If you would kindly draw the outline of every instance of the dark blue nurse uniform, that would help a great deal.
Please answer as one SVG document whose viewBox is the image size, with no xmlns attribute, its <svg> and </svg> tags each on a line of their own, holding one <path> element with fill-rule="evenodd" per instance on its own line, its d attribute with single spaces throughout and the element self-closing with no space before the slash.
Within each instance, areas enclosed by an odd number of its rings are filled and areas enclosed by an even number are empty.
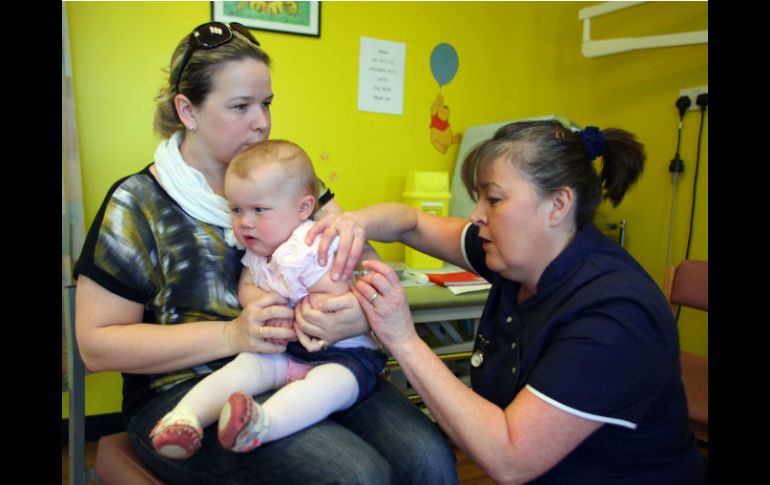
<svg viewBox="0 0 770 485">
<path fill-rule="evenodd" d="M 538 479 L 535 483 L 610 483 L 615 484 L 660 483 L 694 484 L 707 482 L 705 466 L 688 425 L 687 405 L 680 374 L 678 333 L 670 307 L 656 283 L 624 249 L 589 223 L 577 232 L 576 237 L 546 269 L 538 283 L 537 294 L 520 304 L 515 303 L 520 285 L 504 278 L 487 267 L 477 225 L 468 225 L 463 238 L 463 251 L 467 261 L 476 272 L 493 284 L 482 315 L 473 350 L 483 354 L 483 364 L 471 369 L 471 382 L 474 390 L 501 408 L 506 408 L 523 388 L 568 413 L 604 424 L 554 467 Z"/>
</svg>

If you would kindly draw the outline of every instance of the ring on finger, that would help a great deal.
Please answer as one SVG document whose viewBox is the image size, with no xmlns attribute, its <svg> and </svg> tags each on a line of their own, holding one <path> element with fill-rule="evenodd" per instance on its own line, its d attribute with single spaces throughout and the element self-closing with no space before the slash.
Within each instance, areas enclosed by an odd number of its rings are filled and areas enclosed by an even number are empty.
<svg viewBox="0 0 770 485">
<path fill-rule="evenodd" d="M 330 344 L 326 341 L 322 339 L 319 339 L 318 342 L 319 347 L 323 350 L 324 349 L 326 349 L 329 345 Z"/>
<path fill-rule="evenodd" d="M 376 291 L 372 294 L 372 296 L 368 298 L 368 300 L 370 303 L 374 301 L 377 298 L 378 294 Z"/>
<path fill-rule="evenodd" d="M 260 326 L 258 328 L 258 336 L 260 339 L 264 338 L 263 333 L 263 328 L 264 327 Z"/>
</svg>

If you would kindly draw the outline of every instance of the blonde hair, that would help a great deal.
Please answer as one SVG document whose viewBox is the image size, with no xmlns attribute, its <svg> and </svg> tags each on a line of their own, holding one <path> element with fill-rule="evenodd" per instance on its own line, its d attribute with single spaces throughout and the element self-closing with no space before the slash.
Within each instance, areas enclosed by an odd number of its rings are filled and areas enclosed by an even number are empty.
<svg viewBox="0 0 770 485">
<path fill-rule="evenodd" d="M 212 49 L 197 49 L 193 52 L 184 68 L 184 72 L 179 82 L 179 92 L 184 94 L 194 106 L 200 106 L 206 99 L 213 87 L 213 76 L 221 70 L 226 63 L 240 61 L 246 59 L 253 59 L 264 64 L 269 67 L 271 61 L 269 56 L 259 47 L 245 37 L 239 32 L 233 31 L 234 38 L 229 42 Z M 180 66 L 181 59 L 187 45 L 190 36 L 186 35 L 179 43 L 173 53 L 167 78 L 156 99 L 156 109 L 154 119 L 154 130 L 166 139 L 183 127 L 176 111 L 174 100 L 177 93 L 174 83 Z"/>
<path fill-rule="evenodd" d="M 319 183 L 310 158 L 302 148 L 291 142 L 284 140 L 265 140 L 249 146 L 237 154 L 229 164 L 227 172 L 243 179 L 247 179 L 252 171 L 275 162 L 283 171 L 286 181 L 287 190 L 293 188 L 297 194 L 302 196 L 309 195 L 313 196 L 315 202 L 311 218 L 319 208 L 317 201 L 319 188 Z"/>
</svg>

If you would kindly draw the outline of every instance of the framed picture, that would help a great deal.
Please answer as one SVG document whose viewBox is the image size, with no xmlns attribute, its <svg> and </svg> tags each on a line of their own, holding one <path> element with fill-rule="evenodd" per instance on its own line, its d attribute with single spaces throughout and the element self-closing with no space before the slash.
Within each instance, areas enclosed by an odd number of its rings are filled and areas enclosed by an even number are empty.
<svg viewBox="0 0 770 485">
<path fill-rule="evenodd" d="M 251 29 L 272 31 L 318 37 L 320 36 L 320 1 L 212 1 L 212 20 L 222 22 L 238 22 Z"/>
</svg>

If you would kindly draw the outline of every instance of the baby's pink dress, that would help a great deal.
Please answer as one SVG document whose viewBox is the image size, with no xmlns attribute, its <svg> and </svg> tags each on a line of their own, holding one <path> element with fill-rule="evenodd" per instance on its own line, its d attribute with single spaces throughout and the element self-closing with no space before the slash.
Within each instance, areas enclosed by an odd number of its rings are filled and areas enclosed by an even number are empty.
<svg viewBox="0 0 770 485">
<path fill-rule="evenodd" d="M 293 307 L 308 294 L 308 288 L 314 284 L 327 272 L 331 265 L 338 245 L 338 239 L 334 240 L 328 251 L 326 266 L 318 265 L 318 245 L 321 238 L 317 238 L 309 247 L 304 241 L 306 234 L 314 222 L 309 220 L 304 222 L 294 231 L 287 241 L 280 245 L 274 252 L 268 263 L 267 257 L 257 255 L 247 250 L 241 261 L 249 270 L 253 282 L 262 290 L 275 292 L 289 299 L 289 306 Z"/>
</svg>

